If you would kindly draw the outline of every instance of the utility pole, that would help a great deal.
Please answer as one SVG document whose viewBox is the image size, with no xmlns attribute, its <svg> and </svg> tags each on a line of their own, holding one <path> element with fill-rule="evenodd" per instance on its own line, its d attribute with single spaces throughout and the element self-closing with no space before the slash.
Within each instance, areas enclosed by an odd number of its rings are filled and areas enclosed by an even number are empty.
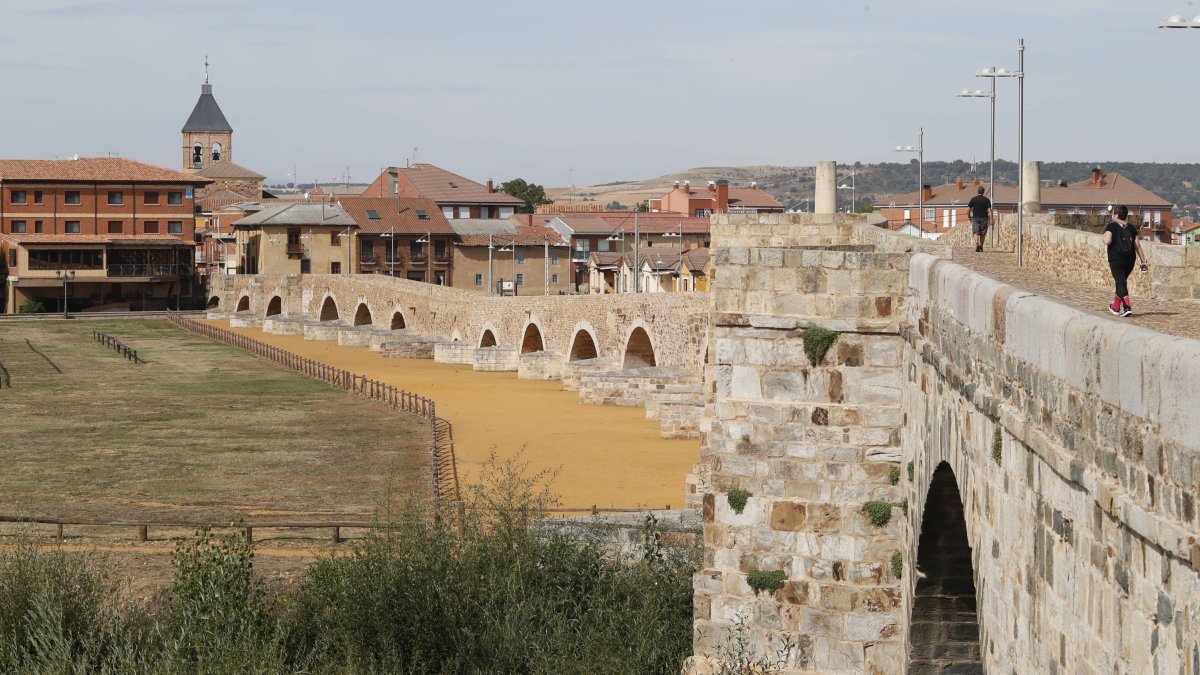
<svg viewBox="0 0 1200 675">
<path fill-rule="evenodd" d="M 544 295 L 549 295 L 550 285 L 550 267 L 549 252 L 548 233 L 544 233 Z"/>
<path fill-rule="evenodd" d="M 487 282 L 488 288 L 487 295 L 491 296 L 494 294 L 493 281 L 493 235 L 489 233 L 488 238 L 489 239 L 488 248 Z"/>
<path fill-rule="evenodd" d="M 639 259 L 640 249 L 640 238 L 639 207 L 635 207 L 635 248 L 633 261 L 634 261 L 634 293 L 640 293 L 640 263 Z"/>
</svg>

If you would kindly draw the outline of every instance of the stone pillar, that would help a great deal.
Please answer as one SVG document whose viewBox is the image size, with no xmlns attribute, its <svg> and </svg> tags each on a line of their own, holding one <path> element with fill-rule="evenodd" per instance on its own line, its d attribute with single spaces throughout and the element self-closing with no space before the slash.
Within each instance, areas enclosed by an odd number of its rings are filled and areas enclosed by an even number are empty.
<svg viewBox="0 0 1200 675">
<path fill-rule="evenodd" d="M 1040 161 L 1025 161 L 1022 170 L 1021 179 L 1023 187 L 1023 195 L 1022 212 L 1026 215 L 1033 215 L 1041 213 L 1040 185 Z"/>
<path fill-rule="evenodd" d="M 815 174 L 815 189 L 814 212 L 818 214 L 833 214 L 836 210 L 836 186 L 837 178 L 835 161 L 825 160 L 817 162 Z"/>
</svg>

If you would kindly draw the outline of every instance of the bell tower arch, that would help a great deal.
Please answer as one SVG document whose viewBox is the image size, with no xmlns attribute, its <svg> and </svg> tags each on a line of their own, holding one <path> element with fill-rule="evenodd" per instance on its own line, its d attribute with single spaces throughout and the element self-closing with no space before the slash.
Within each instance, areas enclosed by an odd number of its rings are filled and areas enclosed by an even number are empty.
<svg viewBox="0 0 1200 675">
<path fill-rule="evenodd" d="M 217 162 L 232 161 L 232 136 L 233 130 L 213 96 L 208 74 L 208 61 L 206 55 L 205 64 L 205 79 L 201 89 L 201 94 L 182 129 L 182 167 L 185 172 L 193 173 L 208 167 Z"/>
</svg>

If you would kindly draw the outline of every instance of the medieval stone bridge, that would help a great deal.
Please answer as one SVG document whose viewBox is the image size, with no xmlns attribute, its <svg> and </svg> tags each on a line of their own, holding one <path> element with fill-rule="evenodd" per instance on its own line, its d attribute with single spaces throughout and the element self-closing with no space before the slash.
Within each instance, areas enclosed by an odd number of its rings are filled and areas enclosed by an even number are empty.
<svg viewBox="0 0 1200 675">
<path fill-rule="evenodd" d="M 703 570 L 695 578 L 694 673 L 716 672 L 733 634 L 742 630 L 755 652 L 787 672 L 1200 673 L 1200 450 L 1200 343 L 1093 315 L 993 280 L 954 262 L 948 245 L 908 238 L 873 226 L 869 215 L 718 216 L 712 228 L 718 264 L 711 295 L 676 295 L 489 298 L 383 277 L 231 277 L 215 279 L 213 309 L 271 330 L 373 346 L 401 356 L 430 356 L 538 377 L 562 377 L 568 386 L 618 387 L 613 371 L 647 379 L 667 368 L 685 381 L 700 438 L 696 474 L 689 485 L 705 519 Z M 804 344 L 810 325 L 837 332 L 825 353 Z M 783 582 L 760 587 L 761 572 L 783 572 Z"/>
</svg>

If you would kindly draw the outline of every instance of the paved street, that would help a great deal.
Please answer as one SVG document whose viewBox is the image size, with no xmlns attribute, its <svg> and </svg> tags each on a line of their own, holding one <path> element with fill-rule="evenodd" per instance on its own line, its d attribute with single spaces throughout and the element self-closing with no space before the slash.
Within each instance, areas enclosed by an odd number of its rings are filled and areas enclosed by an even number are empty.
<svg viewBox="0 0 1200 675">
<path fill-rule="evenodd" d="M 1014 253 L 989 251 L 977 254 L 970 247 L 954 248 L 954 261 L 990 277 L 1053 299 L 1113 321 L 1130 322 L 1161 332 L 1200 340 L 1200 302 L 1188 301 L 1157 301 L 1135 296 L 1131 298 L 1135 315 L 1125 318 L 1112 316 L 1105 306 L 1112 300 L 1112 289 L 1081 285 L 1056 275 L 1034 270 L 1017 268 Z"/>
</svg>

